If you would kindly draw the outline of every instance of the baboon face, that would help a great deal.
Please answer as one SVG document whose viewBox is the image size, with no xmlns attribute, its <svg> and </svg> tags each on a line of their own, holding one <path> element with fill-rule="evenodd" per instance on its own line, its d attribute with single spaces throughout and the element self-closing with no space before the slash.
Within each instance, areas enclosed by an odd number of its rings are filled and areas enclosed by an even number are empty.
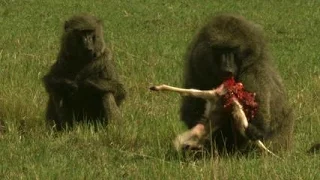
<svg viewBox="0 0 320 180">
<path fill-rule="evenodd" d="M 264 46 L 264 41 L 261 27 L 248 21 L 245 21 L 242 17 L 234 16 L 226 16 L 223 15 L 215 17 L 213 23 L 207 25 L 203 30 L 204 35 L 204 39 L 210 40 L 207 43 L 211 50 L 206 53 L 211 53 L 210 57 L 212 62 L 215 67 L 215 73 L 219 75 L 223 79 L 227 78 L 231 76 L 237 76 L 243 68 L 252 64 L 258 59 L 260 59 L 256 57 L 260 55 L 261 50 Z"/>
<path fill-rule="evenodd" d="M 105 46 L 103 37 L 103 33 L 101 21 L 96 18 L 92 16 L 85 15 L 81 16 L 74 16 L 69 20 L 65 22 L 64 31 L 65 29 L 64 36 L 64 42 L 67 49 L 68 53 L 82 57 L 81 59 L 92 60 L 99 56 L 104 50 L 104 46 Z"/>
<path fill-rule="evenodd" d="M 241 59 L 238 58 L 238 48 L 236 47 L 228 47 L 215 46 L 217 47 L 212 47 L 213 59 L 213 61 L 215 61 L 217 68 L 219 72 L 216 74 L 220 74 L 222 79 L 228 78 L 232 76 L 236 76 L 238 74 L 239 68 L 241 64 Z"/>
</svg>

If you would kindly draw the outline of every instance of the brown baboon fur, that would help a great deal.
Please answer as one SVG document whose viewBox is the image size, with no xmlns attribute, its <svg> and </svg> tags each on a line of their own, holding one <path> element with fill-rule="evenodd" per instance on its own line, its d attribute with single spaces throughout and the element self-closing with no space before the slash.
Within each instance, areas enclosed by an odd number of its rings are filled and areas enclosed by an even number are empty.
<svg viewBox="0 0 320 180">
<path fill-rule="evenodd" d="M 261 139 L 272 151 L 285 150 L 289 148 L 292 142 L 293 123 L 292 111 L 288 103 L 286 91 L 281 78 L 276 68 L 272 63 L 272 59 L 268 50 L 261 26 L 255 24 L 238 15 L 225 14 L 221 14 L 214 17 L 198 32 L 187 50 L 185 61 L 184 88 L 191 88 L 203 90 L 207 90 L 218 87 L 226 77 L 234 76 L 235 80 L 242 83 L 247 91 L 256 93 L 256 99 L 259 104 L 258 111 L 254 119 L 250 121 L 246 134 L 250 140 Z M 235 149 L 240 149 L 248 144 L 248 139 L 241 137 L 238 133 L 233 131 L 231 127 L 232 118 L 231 114 L 225 111 L 222 106 L 222 102 L 218 101 L 216 105 L 220 110 L 214 114 L 214 123 L 218 122 L 221 128 L 211 136 L 213 140 L 217 150 L 226 150 L 230 152 Z M 190 129 L 199 123 L 208 124 L 208 120 L 202 118 L 205 110 L 205 101 L 198 98 L 188 97 L 184 97 L 182 102 L 181 111 L 181 119 Z"/>
<path fill-rule="evenodd" d="M 103 124 L 107 124 L 109 120 L 120 118 L 119 106 L 124 99 L 126 94 L 123 84 L 119 80 L 112 57 L 110 50 L 106 47 L 103 35 L 103 29 L 101 20 L 93 16 L 86 14 L 80 14 L 72 17 L 64 23 L 64 32 L 61 41 L 61 48 L 56 61 L 52 66 L 49 72 L 44 76 L 43 81 L 49 97 L 46 113 L 47 124 L 51 127 L 55 126 L 57 130 L 61 130 L 73 126 L 73 122 L 87 121 L 95 123 L 99 121 Z"/>
</svg>

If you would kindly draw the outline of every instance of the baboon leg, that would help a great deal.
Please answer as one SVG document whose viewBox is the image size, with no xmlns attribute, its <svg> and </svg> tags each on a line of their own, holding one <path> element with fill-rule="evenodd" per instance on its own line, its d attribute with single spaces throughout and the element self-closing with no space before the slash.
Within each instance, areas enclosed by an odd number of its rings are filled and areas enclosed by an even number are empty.
<svg viewBox="0 0 320 180">
<path fill-rule="evenodd" d="M 103 104 L 105 112 L 105 122 L 102 123 L 105 123 L 107 125 L 110 121 L 114 122 L 118 122 L 122 120 L 121 115 L 119 108 L 116 103 L 114 95 L 112 93 L 108 93 L 104 95 L 103 100 Z"/>
<path fill-rule="evenodd" d="M 68 107 L 64 107 L 59 109 L 60 113 L 59 111 L 60 118 L 59 116 L 59 122 L 57 122 L 57 130 L 65 130 L 69 129 L 73 127 L 74 117 L 75 115 L 72 109 Z"/>
<path fill-rule="evenodd" d="M 72 127 L 73 116 L 72 111 L 69 107 L 69 105 L 61 98 L 52 97 L 50 96 L 49 98 L 46 116 L 47 121 L 47 125 L 49 128 L 53 128 L 59 131 Z"/>
<path fill-rule="evenodd" d="M 49 129 L 56 128 L 58 130 L 57 124 L 61 124 L 57 122 L 59 122 L 59 119 L 56 107 L 52 97 L 49 97 L 48 104 L 47 103 L 46 118 L 46 125 Z"/>
</svg>

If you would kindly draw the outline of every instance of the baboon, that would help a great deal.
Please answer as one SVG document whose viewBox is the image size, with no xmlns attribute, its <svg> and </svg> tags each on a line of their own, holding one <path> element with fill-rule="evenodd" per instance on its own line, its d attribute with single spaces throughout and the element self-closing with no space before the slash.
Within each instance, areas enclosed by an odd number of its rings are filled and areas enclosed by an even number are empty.
<svg viewBox="0 0 320 180">
<path fill-rule="evenodd" d="M 60 51 L 56 61 L 52 66 L 49 72 L 43 78 L 44 85 L 49 97 L 46 113 L 46 117 L 47 123 L 50 127 L 54 127 L 58 130 L 62 130 L 68 127 L 72 127 L 74 122 L 79 122 L 83 121 L 95 123 L 100 122 L 107 125 L 109 120 L 118 119 L 120 115 L 119 107 L 126 95 L 124 85 L 120 82 L 112 57 L 110 49 L 105 44 L 103 33 L 102 21 L 94 16 L 87 14 L 80 14 L 72 17 L 64 23 L 64 32 L 62 36 Z"/>
<path fill-rule="evenodd" d="M 217 124 L 219 129 L 212 134 L 205 144 L 214 148 L 218 152 L 234 152 L 234 150 L 247 151 L 248 141 L 260 139 L 273 151 L 283 150 L 289 149 L 292 142 L 293 122 L 292 110 L 288 103 L 286 91 L 279 73 L 273 64 L 261 26 L 247 20 L 243 17 L 239 15 L 227 14 L 220 14 L 215 16 L 203 27 L 198 32 L 188 48 L 185 59 L 184 82 L 184 88 L 191 89 L 209 90 L 219 86 L 226 79 L 232 77 L 238 82 L 242 83 L 247 91 L 254 93 L 257 102 L 259 106 L 256 115 L 249 123 L 245 133 L 248 138 L 244 138 L 231 128 L 233 119 L 232 115 L 224 110 L 222 100 L 217 100 L 215 111 L 211 114 L 210 118 L 204 118 L 203 115 L 206 109 L 205 100 L 199 98 L 189 97 L 183 97 L 180 112 L 180 118 L 192 132 L 201 132 L 204 126 L 208 126 L 209 123 Z"/>
</svg>

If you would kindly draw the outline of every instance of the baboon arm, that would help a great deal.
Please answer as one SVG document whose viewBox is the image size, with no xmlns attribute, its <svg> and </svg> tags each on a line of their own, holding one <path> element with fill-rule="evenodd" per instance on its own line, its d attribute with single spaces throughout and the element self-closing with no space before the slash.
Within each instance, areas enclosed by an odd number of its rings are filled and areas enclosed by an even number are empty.
<svg viewBox="0 0 320 180">
<path fill-rule="evenodd" d="M 254 118 L 251 120 L 249 122 L 248 128 L 246 129 L 246 133 L 249 139 L 261 139 L 265 137 L 270 130 L 271 126 L 271 114 L 270 110 L 271 90 L 264 81 L 266 81 L 267 80 L 249 73 L 248 73 L 246 77 L 242 77 L 240 80 L 244 85 L 246 89 L 247 90 L 251 92 L 255 92 L 256 96 L 255 96 L 258 103 L 258 110 Z"/>
<path fill-rule="evenodd" d="M 61 95 L 70 94 L 77 89 L 77 84 L 74 82 L 70 80 L 62 78 L 57 77 L 53 77 L 49 75 L 45 75 L 43 79 L 46 91 L 49 93 L 52 93 Z"/>
<path fill-rule="evenodd" d="M 105 93 L 103 97 L 103 104 L 106 117 L 108 121 L 119 121 L 121 118 L 121 114 L 117 104 L 116 99 L 112 93 Z"/>
<path fill-rule="evenodd" d="M 125 89 L 123 84 L 119 83 L 117 89 L 116 94 L 115 92 L 115 97 L 117 105 L 120 106 L 120 105 L 123 101 L 125 98 L 127 94 L 126 90 Z"/>
<path fill-rule="evenodd" d="M 82 82 L 82 83 L 80 82 L 84 87 L 89 88 L 95 91 L 103 93 L 115 93 L 116 91 L 116 86 L 119 84 L 115 81 L 109 80 L 103 80 L 99 79 L 97 80 L 91 79 L 87 79 Z"/>
<path fill-rule="evenodd" d="M 76 78 L 79 83 L 79 86 L 92 92 L 100 94 L 111 93 L 113 94 L 118 105 L 123 101 L 126 95 L 126 90 L 125 92 L 124 86 L 118 79 L 118 74 L 116 73 L 113 61 L 110 59 L 104 59 L 109 57 L 102 56 L 101 59 L 92 64 L 84 69 L 80 72 L 78 74 Z"/>
<path fill-rule="evenodd" d="M 118 105 L 124 98 L 126 93 L 123 84 L 116 80 L 98 79 L 98 80 L 91 79 L 87 79 L 83 82 L 83 86 L 86 88 L 88 88 L 95 92 L 103 94 L 106 93 L 111 93 L 114 95 Z"/>
</svg>

